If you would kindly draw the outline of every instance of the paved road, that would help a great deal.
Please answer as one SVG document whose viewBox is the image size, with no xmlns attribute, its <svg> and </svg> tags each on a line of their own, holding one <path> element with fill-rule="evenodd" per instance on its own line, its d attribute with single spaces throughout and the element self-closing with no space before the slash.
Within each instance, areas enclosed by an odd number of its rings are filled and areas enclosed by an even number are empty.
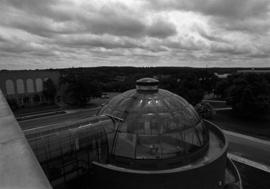
<svg viewBox="0 0 270 189">
<path fill-rule="evenodd" d="M 264 171 L 259 170 L 241 163 L 235 162 L 234 162 L 236 165 L 241 176 L 242 180 L 243 188 L 246 189 L 269 189 L 270 187 L 270 173 L 268 173 Z"/>
<path fill-rule="evenodd" d="M 268 166 L 270 171 L 270 141 L 268 141 L 249 136 L 229 131 L 224 131 L 225 134 L 229 142 L 229 152 L 233 154 L 235 154 L 239 156 L 244 157 L 250 160 L 264 164 Z"/>
<path fill-rule="evenodd" d="M 215 111 L 221 111 L 228 110 L 232 110 L 232 108 L 230 107 L 226 107 L 222 108 L 214 108 Z"/>
<path fill-rule="evenodd" d="M 82 110 L 77 112 L 64 114 L 58 115 L 48 116 L 46 117 L 33 119 L 29 120 L 19 121 L 19 124 L 23 130 L 24 130 L 41 127 L 58 124 L 71 122 L 74 121 L 94 116 L 99 108 L 94 108 L 96 109 L 90 109 Z"/>
</svg>

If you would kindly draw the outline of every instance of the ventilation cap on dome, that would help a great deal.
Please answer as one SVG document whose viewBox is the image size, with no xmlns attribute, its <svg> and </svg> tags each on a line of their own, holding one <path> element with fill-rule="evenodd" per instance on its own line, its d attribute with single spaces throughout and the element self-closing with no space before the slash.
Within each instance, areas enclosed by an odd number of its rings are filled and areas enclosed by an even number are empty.
<svg viewBox="0 0 270 189">
<path fill-rule="evenodd" d="M 136 81 L 136 88 L 138 92 L 149 92 L 158 91 L 158 87 L 159 81 L 155 79 L 151 78 L 143 78 Z"/>
</svg>

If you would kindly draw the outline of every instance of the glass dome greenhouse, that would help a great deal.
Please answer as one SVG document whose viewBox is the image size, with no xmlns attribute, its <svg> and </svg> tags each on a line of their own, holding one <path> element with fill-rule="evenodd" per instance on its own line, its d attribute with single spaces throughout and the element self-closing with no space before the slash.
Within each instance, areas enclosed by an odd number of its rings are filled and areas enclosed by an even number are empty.
<svg viewBox="0 0 270 189">
<path fill-rule="evenodd" d="M 209 134 L 201 119 L 193 107 L 186 100 L 179 96 L 166 90 L 157 88 L 159 81 L 151 78 L 144 78 L 137 81 L 136 88 L 123 93 L 113 98 L 108 104 L 103 107 L 99 113 L 101 115 L 106 115 L 112 118 L 115 124 L 109 141 L 110 145 L 110 154 L 112 161 L 137 168 L 147 169 L 147 165 L 152 168 L 154 165 L 158 165 L 158 168 L 164 168 L 177 166 L 187 164 L 204 155 L 207 150 L 209 141 Z"/>
</svg>

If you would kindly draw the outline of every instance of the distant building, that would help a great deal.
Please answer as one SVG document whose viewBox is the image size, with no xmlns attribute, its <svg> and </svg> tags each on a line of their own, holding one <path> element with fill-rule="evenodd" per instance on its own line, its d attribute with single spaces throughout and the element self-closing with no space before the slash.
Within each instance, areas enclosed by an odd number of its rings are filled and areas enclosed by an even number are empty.
<svg viewBox="0 0 270 189">
<path fill-rule="evenodd" d="M 60 74 L 58 71 L 36 70 L 28 70 L 26 71 L 0 71 L 0 87 L 3 93 L 7 100 L 14 101 L 16 102 L 18 106 L 31 106 L 39 104 L 46 102 L 46 100 L 43 95 L 43 82 L 47 80 L 47 79 L 51 79 L 56 86 L 58 85 L 59 81 Z"/>
<path fill-rule="evenodd" d="M 221 79 L 225 79 L 230 75 L 232 74 L 229 73 L 219 74 L 215 72 L 214 75 Z"/>
<path fill-rule="evenodd" d="M 270 73 L 270 70 L 260 70 L 252 69 L 248 69 L 246 70 L 237 70 L 237 73 L 258 73 L 259 74 Z"/>
</svg>

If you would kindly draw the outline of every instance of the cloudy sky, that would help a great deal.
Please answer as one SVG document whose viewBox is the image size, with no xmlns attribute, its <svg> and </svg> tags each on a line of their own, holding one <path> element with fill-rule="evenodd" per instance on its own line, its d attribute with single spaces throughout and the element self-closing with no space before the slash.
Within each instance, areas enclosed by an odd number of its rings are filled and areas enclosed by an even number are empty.
<svg viewBox="0 0 270 189">
<path fill-rule="evenodd" d="M 0 69 L 28 69 L 45 68 L 107 66 L 189 66 L 203 67 L 220 66 L 226 67 L 237 66 L 270 67 L 270 0 L 0 0 Z"/>
</svg>

